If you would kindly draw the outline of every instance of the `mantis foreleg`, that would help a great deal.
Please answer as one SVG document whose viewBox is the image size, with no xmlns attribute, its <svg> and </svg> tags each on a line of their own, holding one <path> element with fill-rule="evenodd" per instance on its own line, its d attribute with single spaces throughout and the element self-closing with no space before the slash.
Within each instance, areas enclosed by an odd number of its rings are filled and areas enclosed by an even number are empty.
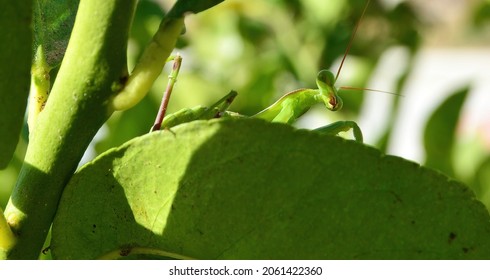
<svg viewBox="0 0 490 280">
<path fill-rule="evenodd" d="M 265 109 L 251 117 L 264 119 L 273 122 L 279 122 L 291 124 L 295 122 L 297 118 L 304 114 L 313 104 L 317 103 L 315 95 L 318 95 L 318 90 L 308 89 L 300 89 L 286 94 L 277 101 Z"/>
<path fill-rule="evenodd" d="M 359 142 L 363 143 L 363 136 L 361 131 L 358 125 L 353 121 L 340 121 L 315 129 L 315 131 L 326 134 L 332 135 L 336 135 L 341 132 L 346 132 L 350 130 L 351 128 L 353 131 L 354 139 Z"/>
</svg>

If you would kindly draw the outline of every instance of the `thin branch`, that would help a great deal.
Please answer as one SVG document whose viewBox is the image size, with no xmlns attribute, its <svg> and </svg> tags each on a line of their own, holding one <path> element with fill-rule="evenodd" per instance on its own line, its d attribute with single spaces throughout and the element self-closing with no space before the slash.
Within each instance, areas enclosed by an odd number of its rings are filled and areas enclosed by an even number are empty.
<svg viewBox="0 0 490 280">
<path fill-rule="evenodd" d="M 181 67 L 182 57 L 177 53 L 173 59 L 174 61 L 172 68 L 172 70 L 168 77 L 169 79 L 166 89 L 163 95 L 159 110 L 154 123 L 150 131 L 151 132 L 156 131 L 161 129 L 161 126 L 166 113 L 171 94 L 174 86 L 177 81 L 177 77 Z"/>
</svg>

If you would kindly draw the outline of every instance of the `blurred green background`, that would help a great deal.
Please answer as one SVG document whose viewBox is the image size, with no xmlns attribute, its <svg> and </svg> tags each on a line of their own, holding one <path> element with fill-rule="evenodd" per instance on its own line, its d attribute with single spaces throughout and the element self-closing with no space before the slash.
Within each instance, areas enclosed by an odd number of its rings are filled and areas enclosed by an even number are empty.
<svg viewBox="0 0 490 280">
<path fill-rule="evenodd" d="M 489 111 L 484 102 L 474 101 L 475 88 L 486 88 L 480 84 L 488 74 L 475 66 L 490 65 L 490 3 L 486 1 L 441 0 L 425 1 L 382 1 L 372 0 L 363 19 L 337 83 L 338 86 L 366 87 L 393 92 L 404 96 L 370 92 L 345 91 L 340 93 L 345 102 L 343 110 L 333 113 L 318 104 L 297 125 L 301 127 L 318 127 L 336 120 L 357 120 L 367 139 L 367 144 L 386 152 L 411 159 L 436 169 L 471 186 L 488 207 L 490 203 L 490 156 L 489 114 L 468 125 L 469 100 Z M 180 39 L 177 50 L 183 57 L 183 65 L 169 105 L 170 113 L 185 107 L 211 104 L 233 89 L 240 93 L 230 109 L 249 116 L 261 110 L 288 91 L 305 87 L 315 88 L 316 73 L 323 68 L 336 71 L 367 0 L 226 0 L 225 2 L 199 15 L 189 16 L 186 22 L 186 32 Z M 167 82 L 168 65 L 148 96 L 135 107 L 127 111 L 115 113 L 101 130 L 88 151 L 84 162 L 109 149 L 148 132 L 154 121 L 162 94 Z M 140 0 L 132 28 L 128 54 L 131 68 L 157 28 L 162 17 L 174 2 Z M 25 128 L 15 155 L 7 169 L 0 171 L 0 206 L 4 207 L 19 171 L 27 144 L 27 131 Z M 440 59 L 448 62 L 453 57 L 468 52 L 482 55 L 463 59 L 468 64 L 435 68 L 422 84 L 417 77 L 432 67 L 432 54 L 447 54 Z M 450 72 L 463 77 L 461 70 L 475 68 L 459 84 L 451 84 Z M 413 148 L 401 141 L 413 136 L 418 147 Z M 408 120 L 418 122 L 417 132 L 411 132 Z M 436 84 L 436 80 L 448 86 L 431 90 L 430 85 Z M 412 149 L 419 150 L 419 154 L 410 154 Z M 382 113 L 378 117 L 372 118 L 375 113 Z"/>
</svg>

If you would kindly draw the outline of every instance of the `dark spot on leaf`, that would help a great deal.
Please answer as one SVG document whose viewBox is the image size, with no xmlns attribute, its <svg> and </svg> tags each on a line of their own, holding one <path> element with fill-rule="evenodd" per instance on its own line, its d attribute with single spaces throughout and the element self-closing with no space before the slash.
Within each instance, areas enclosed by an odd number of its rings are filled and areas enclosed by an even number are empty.
<svg viewBox="0 0 490 280">
<path fill-rule="evenodd" d="M 450 232 L 448 239 L 448 243 L 452 243 L 456 238 L 457 236 L 454 232 Z"/>
<path fill-rule="evenodd" d="M 132 248 L 130 247 L 124 247 L 126 248 L 121 248 L 121 250 L 119 254 L 121 255 L 119 256 L 128 256 L 131 252 Z"/>
<path fill-rule="evenodd" d="M 470 248 L 466 247 L 463 247 L 462 249 L 464 253 L 469 253 L 475 250 L 475 248 L 473 247 L 468 247 Z"/>
<path fill-rule="evenodd" d="M 390 193 L 394 196 L 395 200 L 394 203 L 403 203 L 403 201 L 399 195 L 395 192 L 394 191 L 390 191 Z"/>
</svg>

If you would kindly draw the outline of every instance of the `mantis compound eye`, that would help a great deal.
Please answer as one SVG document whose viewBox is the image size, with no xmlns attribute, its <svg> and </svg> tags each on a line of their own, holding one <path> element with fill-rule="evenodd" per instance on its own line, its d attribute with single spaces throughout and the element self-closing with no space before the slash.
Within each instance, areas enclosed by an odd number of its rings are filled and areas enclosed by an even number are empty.
<svg viewBox="0 0 490 280">
<path fill-rule="evenodd" d="M 330 108 L 328 108 L 332 111 L 335 111 L 340 110 L 343 106 L 343 100 L 337 95 L 335 95 L 330 98 L 329 103 Z"/>
</svg>

